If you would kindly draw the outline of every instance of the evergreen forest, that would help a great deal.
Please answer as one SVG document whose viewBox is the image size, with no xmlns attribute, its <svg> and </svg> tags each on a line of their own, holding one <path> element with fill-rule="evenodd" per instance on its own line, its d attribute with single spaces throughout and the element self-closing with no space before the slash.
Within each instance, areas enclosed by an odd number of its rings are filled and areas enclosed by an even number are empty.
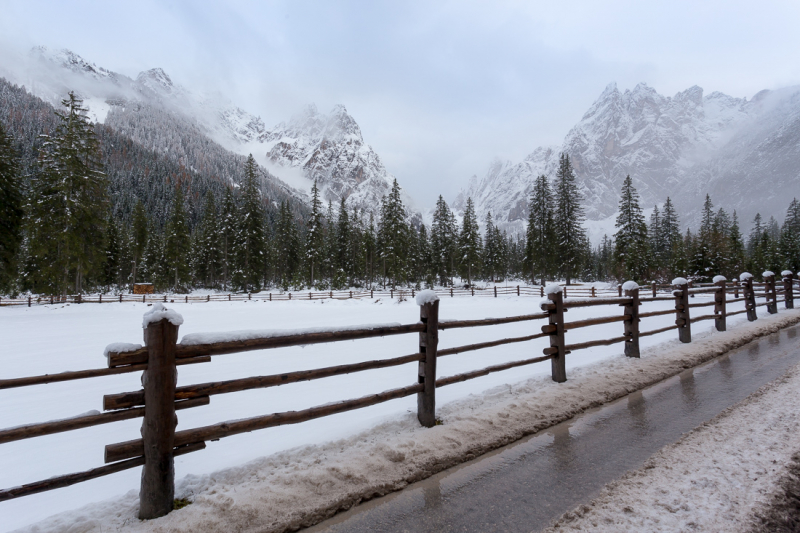
<svg viewBox="0 0 800 533">
<path fill-rule="evenodd" d="M 355 287 L 429 287 L 507 281 L 543 284 L 551 280 L 668 282 L 678 276 L 706 282 L 719 273 L 732 279 L 743 273 L 800 269 L 800 203 L 791 199 L 783 223 L 757 215 L 748 234 L 743 235 L 736 212 L 717 206 L 706 196 L 699 227 L 682 231 L 678 211 L 669 197 L 646 218 L 631 176 L 626 177 L 621 190 L 615 233 L 593 248 L 586 234 L 580 193 L 568 154 L 562 154 L 554 177 L 540 176 L 532 182 L 526 233 L 509 235 L 494 223 L 491 212 L 481 221 L 470 198 L 460 221 L 440 195 L 429 226 L 410 216 L 395 180 L 376 217 L 350 208 L 345 200 L 324 204 L 315 182 L 308 204 L 277 185 L 253 159 L 225 154 L 210 159 L 207 168 L 186 167 L 183 155 L 217 148 L 184 142 L 177 131 L 164 130 L 174 148 L 159 151 L 154 143 L 124 135 L 124 127 L 90 124 L 80 99 L 71 92 L 58 110 L 4 82 L 0 89 L 0 294 L 61 294 L 128 292 L 134 282 L 152 283 L 158 291 L 184 292 L 196 289 L 253 292 L 264 290 L 334 290 Z M 156 109 L 143 117 L 157 117 Z"/>
</svg>

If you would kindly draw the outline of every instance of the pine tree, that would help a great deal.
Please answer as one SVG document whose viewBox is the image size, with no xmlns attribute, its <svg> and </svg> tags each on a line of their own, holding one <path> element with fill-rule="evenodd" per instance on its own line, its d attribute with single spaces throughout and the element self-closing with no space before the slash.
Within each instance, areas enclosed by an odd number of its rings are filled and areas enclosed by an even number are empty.
<svg viewBox="0 0 800 533">
<path fill-rule="evenodd" d="M 296 278 L 299 271 L 301 258 L 300 239 L 291 209 L 287 201 L 280 203 L 279 216 L 274 238 L 276 259 L 274 263 L 277 281 L 284 290 L 288 290 Z"/>
<path fill-rule="evenodd" d="M 231 274 L 235 265 L 235 248 L 238 223 L 237 216 L 237 208 L 232 188 L 226 187 L 221 212 L 220 230 L 221 248 L 221 260 L 223 289 L 227 291 L 231 280 Z"/>
<path fill-rule="evenodd" d="M 432 267 L 439 283 L 445 285 L 451 281 L 458 232 L 455 217 L 441 195 L 437 201 L 433 216 L 433 221 L 430 232 L 432 261 Z"/>
<path fill-rule="evenodd" d="M 466 272 L 468 285 L 471 285 L 472 275 L 479 273 L 482 248 L 481 237 L 472 199 L 468 198 L 464 214 L 463 221 L 459 238 L 460 260 L 461 269 Z"/>
<path fill-rule="evenodd" d="M 246 292 L 259 292 L 264 262 L 266 255 L 266 248 L 264 240 L 264 217 L 263 206 L 258 184 L 258 168 L 251 153 L 245 165 L 245 173 L 240 192 L 240 199 L 241 203 L 237 220 L 235 239 L 236 246 L 235 261 L 236 269 L 232 280 L 235 286 Z"/>
<path fill-rule="evenodd" d="M 728 253 L 727 274 L 733 278 L 737 278 L 744 270 L 746 266 L 746 257 L 745 248 L 741 232 L 739 226 L 737 212 L 734 209 L 732 221 L 728 235 L 728 246 L 727 244 Z"/>
<path fill-rule="evenodd" d="M 800 267 L 800 204 L 795 197 L 790 204 L 785 218 L 781 233 L 781 253 L 784 259 L 784 264 L 786 268 L 796 273 Z"/>
<path fill-rule="evenodd" d="M 678 264 L 683 264 L 684 258 L 678 256 L 684 253 L 684 249 L 683 244 L 678 217 L 670 198 L 668 196 L 663 207 L 661 222 L 661 235 L 659 239 L 663 247 L 663 262 L 665 271 L 662 280 L 667 281 L 685 273 L 682 269 L 679 275 L 675 270 Z"/>
<path fill-rule="evenodd" d="M 210 288 L 216 286 L 222 259 L 222 251 L 220 243 L 219 220 L 214 193 L 210 190 L 206 197 L 202 218 L 197 231 L 197 248 L 195 270 L 196 275 L 201 281 L 204 287 Z"/>
<path fill-rule="evenodd" d="M 142 260 L 143 254 L 148 241 L 148 219 L 143 204 L 138 198 L 132 213 L 132 259 L 133 263 L 132 284 L 137 282 L 137 272 Z"/>
<path fill-rule="evenodd" d="M 657 205 L 654 207 L 650 217 L 650 222 L 647 228 L 648 236 L 648 244 L 650 251 L 650 260 L 651 258 L 650 270 L 655 276 L 663 277 L 665 263 L 664 258 L 666 250 L 666 246 L 663 237 L 663 232 L 662 228 L 661 215 Z"/>
<path fill-rule="evenodd" d="M 615 244 L 615 259 L 618 274 L 621 278 L 641 281 L 646 279 L 648 266 L 648 243 L 647 228 L 642 210 L 639 204 L 639 195 L 632 183 L 632 178 L 628 174 L 623 183 L 619 205 L 619 213 L 616 220 L 617 231 L 614 236 Z"/>
<path fill-rule="evenodd" d="M 554 270 L 553 265 L 558 243 L 556 238 L 553 211 L 553 197 L 549 182 L 545 175 L 540 175 L 535 181 L 529 205 L 529 212 L 525 256 L 525 262 L 530 270 L 531 280 L 535 285 L 537 274 L 541 279 L 541 283 L 544 287 L 546 277 Z"/>
<path fill-rule="evenodd" d="M 353 282 L 354 272 L 352 245 L 353 234 L 350 216 L 347 210 L 345 197 L 341 198 L 335 234 L 336 241 L 335 258 L 336 277 L 338 281 L 337 286 L 352 286 Z"/>
<path fill-rule="evenodd" d="M 556 176 L 554 197 L 556 206 L 554 214 L 555 231 L 557 240 L 558 260 L 567 284 L 571 282 L 573 275 L 579 267 L 585 240 L 585 231 L 582 225 L 584 218 L 581 197 L 569 157 L 566 153 L 561 153 L 558 170 Z"/>
<path fill-rule="evenodd" d="M 21 226 L 23 218 L 21 182 L 21 176 L 17 154 L 12 145 L 12 140 L 6 133 L 2 123 L 0 123 L 0 291 L 9 290 L 17 277 L 16 268 L 17 256 L 22 241 L 21 236 Z"/>
<path fill-rule="evenodd" d="M 35 291 L 65 294 L 70 284 L 77 293 L 83 291 L 83 281 L 95 275 L 101 275 L 104 256 L 103 238 L 108 210 L 108 183 L 99 159 L 99 147 L 94 131 L 86 116 L 87 110 L 82 107 L 82 101 L 70 92 L 68 98 L 62 101 L 65 112 L 56 111 L 59 123 L 54 136 L 45 136 L 40 157 L 41 172 L 32 180 L 27 223 L 30 247 L 28 251 L 35 271 L 28 269 Z"/>
<path fill-rule="evenodd" d="M 760 213 L 758 213 L 754 216 L 753 225 L 748 237 L 747 248 L 748 252 L 751 256 L 756 253 L 756 250 L 760 243 L 762 234 L 765 230 Z"/>
<path fill-rule="evenodd" d="M 499 233 L 493 222 L 491 212 L 488 212 L 485 221 L 485 243 L 483 252 L 483 258 L 484 276 L 493 282 L 501 269 L 501 263 L 502 245 L 499 238 Z"/>
<path fill-rule="evenodd" d="M 408 227 L 406 223 L 406 212 L 401 198 L 399 186 L 395 178 L 390 193 L 384 199 L 381 211 L 381 218 L 378 231 L 378 241 L 384 268 L 384 276 L 389 279 L 393 288 L 406 279 L 406 262 L 408 247 Z"/>
<path fill-rule="evenodd" d="M 152 283 L 157 290 L 165 287 L 169 284 L 168 271 L 165 259 L 164 250 L 164 241 L 163 234 L 159 231 L 152 224 L 148 229 L 148 239 L 142 257 L 141 269 L 143 282 Z"/>
<path fill-rule="evenodd" d="M 435 281 L 435 277 L 432 264 L 432 254 L 430 241 L 428 235 L 427 229 L 424 223 L 420 225 L 418 234 L 417 257 L 417 276 L 421 283 L 423 280 L 427 288 L 433 288 Z"/>
<path fill-rule="evenodd" d="M 323 259 L 325 255 L 324 244 L 324 234 L 322 206 L 316 180 L 315 181 L 312 190 L 311 213 L 309 217 L 305 245 L 305 259 L 309 274 L 308 283 L 311 288 L 315 285 L 315 279 L 321 277 L 320 272 Z"/>
<path fill-rule="evenodd" d="M 119 274 L 120 270 L 120 238 L 118 226 L 113 216 L 109 216 L 106 226 L 106 238 L 105 257 L 103 279 L 103 284 L 109 287 L 115 283 L 120 284 Z"/>
<path fill-rule="evenodd" d="M 173 290 L 177 292 L 181 287 L 185 287 L 190 280 L 189 258 L 190 246 L 190 236 L 182 189 L 177 186 L 174 198 L 170 218 L 166 226 L 165 232 L 164 255 L 164 266 L 168 270 L 162 274 L 173 282 Z"/>
<path fill-rule="evenodd" d="M 701 226 L 695 244 L 695 248 L 692 268 L 694 276 L 698 279 L 707 280 L 720 271 L 720 266 L 714 262 L 718 255 L 714 249 L 716 238 L 714 227 L 715 214 L 713 209 L 713 205 L 708 194 L 707 194 L 703 205 L 701 219 Z"/>
</svg>

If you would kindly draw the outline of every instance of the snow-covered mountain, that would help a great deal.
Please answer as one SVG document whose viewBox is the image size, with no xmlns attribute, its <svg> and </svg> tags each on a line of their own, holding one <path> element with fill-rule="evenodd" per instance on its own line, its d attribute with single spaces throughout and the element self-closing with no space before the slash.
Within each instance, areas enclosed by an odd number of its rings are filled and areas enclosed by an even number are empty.
<svg viewBox="0 0 800 533">
<path fill-rule="evenodd" d="M 343 105 L 336 105 L 328 115 L 321 113 L 311 104 L 287 122 L 281 123 L 259 136 L 258 140 L 266 157 L 266 163 L 271 172 L 299 189 L 310 190 L 312 183 L 316 180 L 324 201 L 339 202 L 342 197 L 346 198 L 349 205 L 367 213 L 378 214 L 382 197 L 389 192 L 394 178 L 386 169 L 377 153 L 364 140 L 359 126 Z M 404 201 L 413 208 L 413 202 L 406 196 Z"/>
<path fill-rule="evenodd" d="M 73 90 L 82 98 L 92 120 L 112 127 L 148 148 L 164 153 L 190 168 L 212 165 L 226 150 L 243 156 L 252 153 L 265 169 L 266 179 L 274 181 L 300 199 L 307 200 L 313 181 L 317 181 L 324 200 L 336 203 L 343 197 L 348 198 L 348 204 L 366 213 L 378 214 L 382 197 L 388 193 L 394 178 L 385 168 L 378 155 L 363 139 L 359 126 L 342 105 L 338 105 L 327 115 L 320 113 L 313 104 L 287 121 L 268 130 L 260 118 L 236 106 L 222 94 L 196 92 L 176 84 L 164 70 L 156 68 L 139 73 L 134 79 L 98 66 L 70 51 L 35 47 L 28 55 L 22 68 L 6 70 L 0 64 L 0 74 L 15 83 L 26 86 L 33 94 L 57 106 L 69 90 Z M 415 212 L 412 199 L 403 195 L 411 213 Z M 215 168 L 225 177 L 223 169 Z"/>
<path fill-rule="evenodd" d="M 632 90 L 620 91 L 615 84 L 609 85 L 569 133 L 560 147 L 537 148 L 520 163 L 493 161 L 483 179 L 473 177 L 454 203 L 456 209 L 462 210 L 468 197 L 472 197 L 482 218 L 490 210 L 495 220 L 511 231 L 523 229 L 527 213 L 527 203 L 533 178 L 541 173 L 554 178 L 560 152 L 570 154 L 583 195 L 587 218 L 600 226 L 616 212 L 620 187 L 626 175 L 631 174 L 645 207 L 663 203 L 667 196 L 672 197 L 687 222 L 691 222 L 707 191 L 716 204 L 730 210 L 737 209 L 743 222 L 748 223 L 755 214 L 782 216 L 792 195 L 800 195 L 800 182 L 797 164 L 800 144 L 800 87 L 773 92 L 763 91 L 751 100 L 735 98 L 716 92 L 704 96 L 702 88 L 694 86 L 671 97 L 662 96 L 642 82 Z M 778 189 L 791 196 L 787 199 L 774 197 Z"/>
</svg>

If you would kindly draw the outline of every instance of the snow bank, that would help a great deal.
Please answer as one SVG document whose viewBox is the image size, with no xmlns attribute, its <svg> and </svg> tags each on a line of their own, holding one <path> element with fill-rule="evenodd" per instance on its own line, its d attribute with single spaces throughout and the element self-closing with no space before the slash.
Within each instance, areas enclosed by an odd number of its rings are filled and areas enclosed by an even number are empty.
<svg viewBox="0 0 800 533">
<path fill-rule="evenodd" d="M 338 331 L 348 331 L 366 329 L 375 329 L 401 326 L 401 323 L 390 323 L 368 324 L 334 327 L 316 327 L 292 329 L 238 330 L 239 331 L 197 333 L 185 335 L 180 342 L 181 345 L 196 345 L 217 343 L 224 342 L 234 342 L 258 339 L 282 337 L 306 334 L 335 332 Z"/>
<path fill-rule="evenodd" d="M 420 427 L 413 412 L 363 433 L 334 442 L 288 450 L 236 467 L 201 476 L 187 476 L 177 482 L 176 497 L 190 497 L 194 504 L 156 520 L 138 521 L 138 496 L 136 492 L 54 516 L 22 530 L 43 533 L 69 530 L 93 533 L 104 531 L 193 533 L 199 531 L 285 531 L 307 527 L 367 499 L 399 490 L 412 483 L 570 418 L 586 410 L 621 397 L 711 359 L 756 338 L 800 322 L 800 310 L 792 310 L 738 325 L 727 332 L 716 333 L 683 345 L 677 339 L 643 350 L 641 359 L 618 356 L 604 362 L 570 370 L 567 382 L 558 384 L 543 375 L 518 384 L 508 384 L 443 405 L 436 413 L 445 424 L 428 429 Z"/>
<path fill-rule="evenodd" d="M 727 281 L 727 279 L 726 277 L 721 275 L 716 275 L 718 276 L 714 276 L 713 280 L 712 280 L 715 284 L 723 281 Z"/>
<path fill-rule="evenodd" d="M 434 302 L 439 300 L 439 299 L 434 290 L 424 290 L 417 293 L 415 298 L 417 306 L 422 306 L 426 304 Z"/>
<path fill-rule="evenodd" d="M 625 281 L 622 286 L 622 290 L 625 291 L 634 290 L 639 288 L 639 285 L 634 281 Z"/>
<path fill-rule="evenodd" d="M 147 328 L 150 323 L 155 323 L 161 321 L 162 319 L 166 319 L 175 326 L 179 326 L 183 324 L 183 318 L 177 311 L 167 308 L 161 303 L 154 303 L 151 309 L 143 315 L 143 328 Z"/>
<path fill-rule="evenodd" d="M 547 295 L 559 293 L 563 292 L 563 287 L 559 285 L 554 283 L 555 284 L 550 284 L 545 287 L 544 291 L 545 295 Z"/>
<path fill-rule="evenodd" d="M 659 531 L 753 531 L 751 522 L 758 509 L 767 507 L 769 499 L 797 448 L 796 431 L 800 423 L 800 410 L 786 404 L 785 398 L 800 396 L 800 367 L 795 366 L 792 370 L 698 428 L 688 433 L 678 442 L 667 446 L 645 462 L 644 466 L 605 486 L 600 495 L 587 505 L 582 505 L 559 518 L 546 532 L 596 531 L 623 532 Z"/>
<path fill-rule="evenodd" d="M 793 276 L 793 272 L 789 270 L 785 270 L 781 272 L 781 276 L 784 277 L 786 277 Z"/>
<path fill-rule="evenodd" d="M 762 273 L 762 275 L 764 278 L 773 276 L 775 275 L 774 272 L 767 270 Z"/>
<path fill-rule="evenodd" d="M 675 286 L 685 285 L 688 284 L 688 280 L 682 277 L 678 277 L 672 280 L 672 285 Z"/>
<path fill-rule="evenodd" d="M 753 278 L 753 275 L 747 272 L 745 272 L 740 275 L 739 279 L 744 282 L 745 281 Z"/>
<path fill-rule="evenodd" d="M 109 344 L 105 347 L 103 355 L 107 357 L 109 353 L 122 353 L 135 351 L 144 347 L 140 344 L 130 343 L 123 343 L 119 342 Z"/>
</svg>

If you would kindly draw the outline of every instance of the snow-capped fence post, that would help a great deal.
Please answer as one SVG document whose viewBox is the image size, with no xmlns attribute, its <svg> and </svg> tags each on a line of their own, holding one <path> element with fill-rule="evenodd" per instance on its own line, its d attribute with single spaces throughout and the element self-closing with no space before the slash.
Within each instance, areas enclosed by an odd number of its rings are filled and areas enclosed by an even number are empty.
<svg viewBox="0 0 800 533">
<path fill-rule="evenodd" d="M 764 271 L 763 276 L 765 283 L 764 289 L 765 293 L 765 298 L 767 302 L 767 310 L 769 314 L 775 314 L 778 312 L 777 307 L 777 298 L 775 278 L 775 274 L 770 271 Z"/>
<path fill-rule="evenodd" d="M 740 279 L 742 283 L 743 295 L 745 302 L 745 308 L 747 311 L 747 315 L 748 321 L 753 321 L 757 320 L 755 294 L 753 286 L 753 276 L 746 272 L 741 274 Z"/>
<path fill-rule="evenodd" d="M 691 328 L 689 308 L 689 282 L 683 278 L 675 278 L 672 283 L 676 288 L 673 292 L 675 299 L 676 321 L 675 321 L 679 334 L 679 340 L 684 343 L 691 343 Z"/>
<path fill-rule="evenodd" d="M 635 282 L 629 281 L 623 285 L 626 287 L 624 293 L 626 298 L 631 298 L 631 302 L 624 305 L 624 315 L 631 317 L 624 321 L 624 336 L 627 338 L 624 344 L 624 352 L 627 357 L 640 357 L 639 340 L 639 308 L 640 304 L 639 297 L 639 288 Z"/>
<path fill-rule="evenodd" d="M 419 333 L 419 352 L 425 356 L 419 363 L 418 370 L 418 383 L 423 385 L 423 390 L 417 394 L 418 414 L 418 420 L 424 427 L 432 427 L 436 425 L 435 410 L 436 366 L 438 339 L 438 324 L 439 298 L 433 290 L 424 290 L 417 294 L 416 302 L 420 307 L 420 321 L 426 325 L 426 330 Z"/>
<path fill-rule="evenodd" d="M 157 303 L 145 316 L 144 325 L 144 339 L 148 352 L 147 368 L 143 371 L 142 380 L 144 392 L 145 413 L 141 431 L 144 447 L 145 463 L 142 470 L 139 519 L 151 519 L 166 515 L 173 509 L 174 493 L 174 439 L 177 422 L 174 403 L 177 378 L 175 359 L 179 325 L 182 321 L 181 316 Z"/>
<path fill-rule="evenodd" d="M 566 381 L 565 357 L 566 353 L 565 348 L 564 309 L 563 294 L 561 288 L 557 285 L 553 285 L 548 288 L 547 298 L 554 304 L 547 309 L 548 314 L 549 324 L 542 327 L 543 331 L 549 334 L 550 342 L 550 347 L 543 350 L 543 354 L 552 356 L 551 363 L 552 380 L 559 383 Z"/>
<path fill-rule="evenodd" d="M 722 276 L 714 276 L 714 283 L 718 288 L 714 295 L 715 300 L 714 313 L 716 315 L 715 322 L 715 327 L 718 332 L 726 331 L 726 320 L 727 316 L 726 305 L 726 300 L 727 296 L 726 289 L 726 278 Z"/>
<path fill-rule="evenodd" d="M 784 287 L 785 307 L 787 309 L 793 309 L 793 272 L 786 270 L 782 272 L 782 278 Z"/>
</svg>

